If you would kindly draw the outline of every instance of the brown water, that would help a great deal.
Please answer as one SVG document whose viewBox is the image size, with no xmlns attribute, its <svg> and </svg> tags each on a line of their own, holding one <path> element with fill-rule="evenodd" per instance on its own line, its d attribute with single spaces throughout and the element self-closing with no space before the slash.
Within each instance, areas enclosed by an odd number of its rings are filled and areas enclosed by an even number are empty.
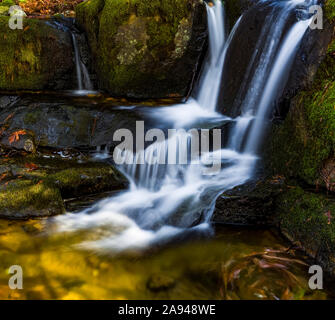
<svg viewBox="0 0 335 320">
<path fill-rule="evenodd" d="M 0 220 L 0 299 L 326 299 L 331 297 L 327 290 L 312 291 L 308 289 L 308 264 L 306 259 L 298 253 L 288 249 L 288 245 L 279 236 L 268 230 L 249 230 L 237 228 L 217 228 L 215 237 L 207 239 L 190 240 L 155 249 L 145 253 L 135 253 L 119 256 L 98 255 L 94 253 L 78 249 L 74 246 L 83 236 L 79 234 L 70 237 L 62 235 L 53 236 L 45 233 L 47 227 L 46 220 L 32 220 L 23 222 Z M 20 265 L 23 269 L 23 290 L 11 290 L 8 286 L 9 273 L 8 269 L 11 265 Z"/>
</svg>

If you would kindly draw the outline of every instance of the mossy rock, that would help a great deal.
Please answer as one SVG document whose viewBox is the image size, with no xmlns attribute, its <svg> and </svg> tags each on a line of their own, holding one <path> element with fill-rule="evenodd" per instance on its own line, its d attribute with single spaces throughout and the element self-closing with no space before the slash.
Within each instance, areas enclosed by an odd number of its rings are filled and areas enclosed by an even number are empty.
<svg viewBox="0 0 335 320">
<path fill-rule="evenodd" d="M 204 3 L 200 0 L 89 0 L 76 7 L 77 24 L 87 32 L 90 47 L 95 60 L 95 64 L 101 87 L 116 96 L 123 96 L 139 98 L 164 98 L 170 96 L 185 96 L 189 93 L 201 56 L 207 33 L 206 13 Z"/>
<path fill-rule="evenodd" d="M 335 23 L 335 0 L 326 0 L 325 5 L 325 15 L 329 22 Z"/>
<path fill-rule="evenodd" d="M 0 16 L 0 90 L 12 91 L 17 90 L 36 90 L 60 88 L 66 88 L 66 78 L 71 74 L 74 67 L 72 56 L 72 42 L 69 34 L 63 30 L 58 29 L 52 25 L 51 21 L 45 21 L 33 19 L 24 19 L 23 24 L 23 29 L 18 29 L 12 30 L 9 26 L 9 17 Z"/>
<path fill-rule="evenodd" d="M 328 197 L 322 194 L 308 192 L 297 186 L 290 186 L 285 193 L 281 194 L 276 200 L 279 223 L 282 232 L 294 243 L 300 246 L 323 266 L 325 270 L 335 275 L 335 199 L 332 197 Z"/>
<path fill-rule="evenodd" d="M 14 158 L 0 159 L 0 217 L 14 219 L 24 219 L 32 217 L 50 216 L 64 213 L 65 211 L 63 200 L 89 194 L 93 194 L 102 192 L 122 189 L 126 187 L 127 183 L 126 179 L 114 168 L 108 164 L 96 162 L 86 161 L 82 163 L 72 160 L 66 160 L 58 158 L 51 159 L 32 155 L 30 156 L 17 156 Z"/>
<path fill-rule="evenodd" d="M 335 71 L 334 40 L 329 46 L 327 56 L 319 68 L 312 86 L 308 89 L 299 93 L 294 99 L 291 104 L 290 110 L 284 123 L 274 128 L 269 150 L 267 150 L 267 155 L 268 163 L 274 173 L 279 173 L 291 177 L 299 178 L 312 185 L 330 185 L 334 182 L 328 181 L 327 175 L 325 171 L 335 157 Z"/>
<path fill-rule="evenodd" d="M 331 41 L 329 45 L 324 58 L 318 69 L 317 68 L 312 72 L 311 79 L 313 80 L 309 86 L 298 94 L 291 102 L 289 111 L 285 120 L 282 124 L 274 126 L 270 140 L 267 147 L 265 156 L 268 168 L 270 168 L 272 174 L 284 174 L 285 176 L 299 179 L 310 185 L 321 185 L 330 190 L 335 191 L 335 167 L 334 163 L 335 155 L 335 26 L 334 22 L 335 13 L 334 0 L 328 0 L 325 4 L 325 15 L 327 18 L 326 26 L 330 31 Z M 330 20 L 334 24 L 329 24 Z"/>
</svg>

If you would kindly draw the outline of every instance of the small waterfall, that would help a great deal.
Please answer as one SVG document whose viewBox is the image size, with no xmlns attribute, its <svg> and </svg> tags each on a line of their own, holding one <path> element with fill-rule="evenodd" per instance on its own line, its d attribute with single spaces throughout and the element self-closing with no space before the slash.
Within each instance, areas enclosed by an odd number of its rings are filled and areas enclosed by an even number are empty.
<svg viewBox="0 0 335 320">
<path fill-rule="evenodd" d="M 130 161 L 118 167 L 129 178 L 130 186 L 128 190 L 100 202 L 93 207 L 78 214 L 69 214 L 56 218 L 58 232 L 68 232 L 86 230 L 102 235 L 99 239 L 82 243 L 80 247 L 110 252 L 117 252 L 128 249 L 140 249 L 169 240 L 174 237 L 187 232 L 211 232 L 210 221 L 217 197 L 224 191 L 243 184 L 252 178 L 255 166 L 258 159 L 256 154 L 266 118 L 280 89 L 284 85 L 296 51 L 309 23 L 308 19 L 295 22 L 292 26 L 288 26 L 288 14 L 293 12 L 297 6 L 302 4 L 300 0 L 288 1 L 260 0 L 271 5 L 273 9 L 267 18 L 256 49 L 260 54 L 255 53 L 245 76 L 252 81 L 242 83 L 238 101 L 242 101 L 242 114 L 233 120 L 216 112 L 221 76 L 224 71 L 226 54 L 238 28 L 242 27 L 240 17 L 227 39 L 224 18 L 224 6 L 220 0 L 216 0 L 213 6 L 207 6 L 210 43 L 208 56 L 199 84 L 199 89 L 186 103 L 169 107 L 155 108 L 143 113 L 144 116 L 159 123 L 164 119 L 167 128 L 183 129 L 177 131 L 166 139 L 155 142 L 135 154 L 130 150 L 122 153 Z M 217 127 L 228 120 L 233 126 L 226 148 L 208 150 L 201 155 L 200 162 L 190 158 L 184 163 L 160 164 L 159 159 L 164 160 L 181 155 L 175 149 L 181 145 L 186 146 L 186 156 L 190 155 L 192 150 L 191 134 L 187 129 L 203 123 Z M 221 170 L 213 175 L 204 175 L 203 171 L 208 165 L 208 160 L 221 163 Z"/>
<path fill-rule="evenodd" d="M 79 92 L 92 91 L 93 87 L 92 83 L 90 79 L 89 73 L 84 63 L 81 61 L 79 49 L 78 42 L 77 38 L 74 32 L 71 32 L 71 34 L 74 50 L 75 57 L 76 71 L 78 90 Z"/>
<path fill-rule="evenodd" d="M 298 21 L 291 29 L 289 33 L 284 40 L 279 52 L 275 59 L 275 62 L 272 68 L 265 87 L 263 90 L 262 96 L 256 113 L 256 117 L 247 141 L 246 152 L 257 154 L 261 139 L 261 138 L 268 116 L 272 109 L 271 107 L 278 95 L 284 88 L 287 78 L 290 69 L 298 47 L 307 29 L 312 20 Z"/>
</svg>

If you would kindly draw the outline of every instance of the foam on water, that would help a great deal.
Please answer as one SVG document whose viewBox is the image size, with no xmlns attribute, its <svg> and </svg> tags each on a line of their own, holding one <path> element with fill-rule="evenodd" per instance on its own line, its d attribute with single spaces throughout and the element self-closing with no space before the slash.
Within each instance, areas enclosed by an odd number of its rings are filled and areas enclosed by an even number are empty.
<svg viewBox="0 0 335 320">
<path fill-rule="evenodd" d="M 308 26 L 308 21 L 298 21 L 287 29 L 288 15 L 301 1 L 280 1 L 281 5 L 276 8 L 274 16 L 267 17 L 257 48 L 261 53 L 259 61 L 249 60 L 253 65 L 249 69 L 251 82 L 240 84 L 246 94 L 238 98 L 242 101 L 242 114 L 235 119 L 231 119 L 216 112 L 217 103 L 226 54 L 237 29 L 242 27 L 240 17 L 227 39 L 226 34 L 223 3 L 216 1 L 213 7 L 207 6 L 210 44 L 208 57 L 199 84 L 199 88 L 186 103 L 170 107 L 151 109 L 147 116 L 171 124 L 171 128 L 189 128 L 200 120 L 207 123 L 225 121 L 231 121 L 232 127 L 226 148 L 206 152 L 201 155 L 201 161 L 192 161 L 185 164 L 171 164 L 161 165 L 153 163 L 138 164 L 134 162 L 118 167 L 128 178 L 130 182 L 129 189 L 107 199 L 101 201 L 92 207 L 77 214 L 68 213 L 55 219 L 58 232 L 75 232 L 79 230 L 85 230 L 96 235 L 102 230 L 100 238 L 93 240 L 88 240 L 80 244 L 81 248 L 100 250 L 111 254 L 126 250 L 140 250 L 157 243 L 161 243 L 187 232 L 211 232 L 210 221 L 217 197 L 224 191 L 243 184 L 252 178 L 257 160 L 257 147 L 260 142 L 267 116 L 270 112 L 280 84 L 284 83 L 299 44 Z M 169 147 L 189 138 L 189 132 L 178 132 L 165 141 L 148 146 L 143 154 L 138 153 L 135 157 L 147 157 L 151 160 L 155 155 L 168 157 Z M 203 175 L 210 161 L 221 162 L 221 170 L 214 175 Z M 246 140 L 246 148 L 242 146 Z"/>
</svg>

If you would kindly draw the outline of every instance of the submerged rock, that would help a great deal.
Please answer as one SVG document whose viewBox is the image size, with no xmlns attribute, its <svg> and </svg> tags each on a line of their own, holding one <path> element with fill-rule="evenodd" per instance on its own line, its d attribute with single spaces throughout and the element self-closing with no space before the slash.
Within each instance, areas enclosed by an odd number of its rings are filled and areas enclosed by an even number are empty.
<svg viewBox="0 0 335 320">
<path fill-rule="evenodd" d="M 122 189 L 126 187 L 127 181 L 118 171 L 108 164 L 86 161 L 80 162 L 58 158 L 46 158 L 38 156 L 24 156 L 18 155 L 12 158 L 10 157 L 0 159 L 0 217 L 12 219 L 25 219 L 33 217 L 50 216 L 64 213 L 65 209 L 63 200 L 89 194 Z"/>
<path fill-rule="evenodd" d="M 203 51 L 207 33 L 206 10 L 202 0 L 132 0 L 127 2 L 110 0 L 88 0 L 76 7 L 77 23 L 81 28 L 87 32 L 89 43 L 95 62 L 95 66 L 99 80 L 100 87 L 117 96 L 123 96 L 139 98 L 162 98 L 170 96 L 182 97 L 187 96 L 194 81 Z"/>
<path fill-rule="evenodd" d="M 150 277 L 147 282 L 147 287 L 150 291 L 157 292 L 164 291 L 168 290 L 172 288 L 176 285 L 176 280 L 171 277 L 165 275 L 159 274 L 155 274 L 151 276 Z"/>
<path fill-rule="evenodd" d="M 24 19 L 23 25 L 23 29 L 10 30 L 8 23 L 10 17 L 0 16 L 0 90 L 12 91 L 19 90 L 65 89 L 69 87 L 69 81 L 74 69 L 74 65 L 72 55 L 73 49 L 70 35 L 67 31 L 57 27 L 49 21 L 45 21 L 33 19 Z"/>
</svg>

